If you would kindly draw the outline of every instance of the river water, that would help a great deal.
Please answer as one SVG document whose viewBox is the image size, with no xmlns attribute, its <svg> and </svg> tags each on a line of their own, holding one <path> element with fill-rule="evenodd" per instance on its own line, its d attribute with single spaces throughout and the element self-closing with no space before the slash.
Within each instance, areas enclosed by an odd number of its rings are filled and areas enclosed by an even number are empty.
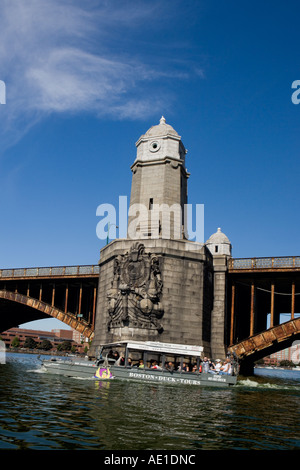
<svg viewBox="0 0 300 470">
<path fill-rule="evenodd" d="M 300 450 L 300 426 L 299 421 L 300 399 L 300 372 L 296 371 L 270 376 L 239 377 L 238 386 L 231 388 L 218 389 L 203 387 L 184 386 L 176 387 L 171 385 L 132 383 L 121 381 L 102 382 L 55 376 L 41 371 L 37 355 L 6 353 L 6 364 L 0 364 L 0 449 L 73 450 L 159 450 L 172 451 L 191 450 Z"/>
</svg>

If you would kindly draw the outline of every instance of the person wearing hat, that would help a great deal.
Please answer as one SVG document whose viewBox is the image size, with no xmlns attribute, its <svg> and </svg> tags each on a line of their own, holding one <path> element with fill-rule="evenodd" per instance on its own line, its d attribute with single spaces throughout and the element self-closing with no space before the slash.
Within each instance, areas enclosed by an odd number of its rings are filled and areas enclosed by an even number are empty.
<svg viewBox="0 0 300 470">
<path fill-rule="evenodd" d="M 232 368 L 231 363 L 229 358 L 227 358 L 223 364 L 223 365 L 220 370 L 220 375 L 231 375 L 232 371 Z"/>
<path fill-rule="evenodd" d="M 222 366 L 221 360 L 220 359 L 216 359 L 215 369 L 214 369 L 216 373 L 219 373 Z"/>
<path fill-rule="evenodd" d="M 215 362 L 211 362 L 209 359 L 210 365 L 209 373 L 216 374 L 218 374 L 221 368 L 221 363 L 220 359 L 216 359 L 216 361 Z"/>
</svg>

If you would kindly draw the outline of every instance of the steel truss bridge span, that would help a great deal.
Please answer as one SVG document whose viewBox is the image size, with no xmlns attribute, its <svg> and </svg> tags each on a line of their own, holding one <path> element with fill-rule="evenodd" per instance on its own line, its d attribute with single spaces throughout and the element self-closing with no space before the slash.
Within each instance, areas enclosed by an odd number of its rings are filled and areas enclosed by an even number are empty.
<svg viewBox="0 0 300 470">
<path fill-rule="evenodd" d="M 300 256 L 289 256 L 287 257 L 252 258 L 233 259 L 228 259 L 227 293 L 228 297 L 227 312 L 227 342 L 230 351 L 235 353 L 244 364 L 251 363 L 274 352 L 290 347 L 294 341 L 300 339 Z M 290 320 L 282 322 L 282 315 Z"/>
<path fill-rule="evenodd" d="M 98 265 L 47 267 L 8 269 L 0 269 L 0 330 L 4 331 L 19 324 L 49 317 L 56 318 L 78 331 L 86 338 L 92 339 L 94 334 L 99 269 Z"/>
</svg>

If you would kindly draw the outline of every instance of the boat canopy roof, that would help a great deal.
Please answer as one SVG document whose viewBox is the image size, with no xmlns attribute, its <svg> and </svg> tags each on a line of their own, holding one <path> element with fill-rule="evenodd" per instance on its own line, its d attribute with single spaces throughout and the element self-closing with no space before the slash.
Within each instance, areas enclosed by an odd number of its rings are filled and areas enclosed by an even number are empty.
<svg viewBox="0 0 300 470">
<path fill-rule="evenodd" d="M 172 354 L 186 356 L 200 357 L 203 350 L 203 346 L 188 345 L 157 342 L 145 341 L 147 342 L 131 341 L 121 341 L 119 342 L 111 343 L 103 345 L 103 348 L 112 347 L 124 346 L 131 350 L 139 350 L 153 352 Z"/>
</svg>

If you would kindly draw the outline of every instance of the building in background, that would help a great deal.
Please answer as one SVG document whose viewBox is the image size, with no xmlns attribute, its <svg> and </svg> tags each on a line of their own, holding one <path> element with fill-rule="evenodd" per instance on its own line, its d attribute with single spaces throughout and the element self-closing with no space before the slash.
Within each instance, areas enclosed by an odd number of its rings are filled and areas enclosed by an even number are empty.
<svg viewBox="0 0 300 470">
<path fill-rule="evenodd" d="M 300 342 L 295 342 L 291 347 L 277 352 L 270 355 L 270 358 L 271 362 L 275 362 L 279 363 L 284 360 L 293 362 L 296 365 L 300 364 Z"/>
<path fill-rule="evenodd" d="M 83 352 L 86 345 L 83 342 L 80 333 L 74 330 L 55 329 L 50 331 L 24 329 L 16 327 L 0 333 L 1 340 L 6 344 L 6 348 L 10 348 L 13 340 L 17 336 L 20 342 L 20 347 L 23 346 L 27 338 L 33 339 L 36 343 L 40 343 L 44 340 L 48 340 L 52 343 L 53 347 L 52 349 L 56 349 L 59 344 L 65 341 L 70 341 L 76 348 L 78 352 Z"/>
</svg>

